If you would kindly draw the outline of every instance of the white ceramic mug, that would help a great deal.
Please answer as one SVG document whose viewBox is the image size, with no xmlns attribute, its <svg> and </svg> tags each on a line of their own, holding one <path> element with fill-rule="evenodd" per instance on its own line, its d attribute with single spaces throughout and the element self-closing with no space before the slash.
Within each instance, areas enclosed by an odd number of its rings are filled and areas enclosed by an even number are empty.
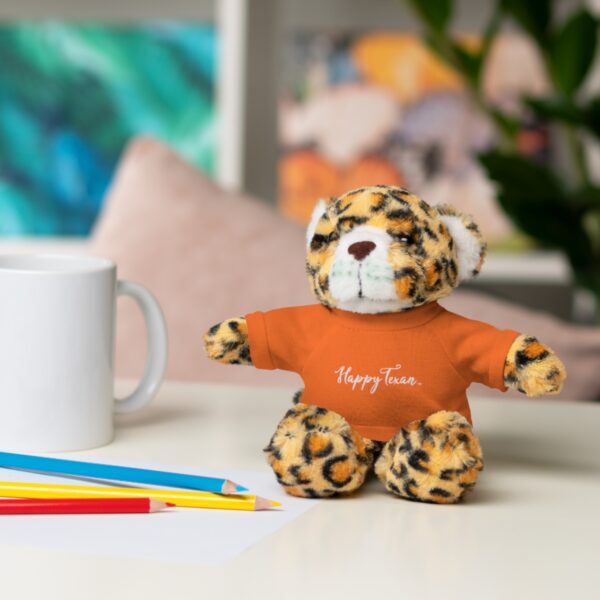
<svg viewBox="0 0 600 600">
<path fill-rule="evenodd" d="M 151 401 L 158 390 L 166 368 L 167 346 L 166 326 L 160 307 L 152 295 L 141 285 L 126 281 L 116 281 L 116 265 L 107 259 L 64 255 L 0 255 L 0 451 L 33 452 L 55 452 L 88 449 L 109 443 L 114 437 L 113 414 L 137 410 Z M 134 297 L 143 312 L 148 330 L 148 358 L 143 378 L 135 391 L 125 399 L 115 401 L 113 389 L 113 365 L 116 297 L 122 294 Z"/>
</svg>

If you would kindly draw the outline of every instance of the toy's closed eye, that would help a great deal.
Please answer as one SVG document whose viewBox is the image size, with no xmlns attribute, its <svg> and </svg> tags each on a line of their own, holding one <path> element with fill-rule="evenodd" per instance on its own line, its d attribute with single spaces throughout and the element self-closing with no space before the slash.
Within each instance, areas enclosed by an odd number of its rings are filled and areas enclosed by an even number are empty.
<svg viewBox="0 0 600 600">
<path fill-rule="evenodd" d="M 326 235 L 316 233 L 311 239 L 310 248 L 311 250 L 315 251 L 323 248 L 333 241 L 339 240 L 339 234 L 335 231 L 334 231 Z"/>
<path fill-rule="evenodd" d="M 325 246 L 328 242 L 328 237 L 321 234 L 315 234 L 312 238 L 310 244 L 310 250 L 315 251 L 319 250 Z"/>
</svg>

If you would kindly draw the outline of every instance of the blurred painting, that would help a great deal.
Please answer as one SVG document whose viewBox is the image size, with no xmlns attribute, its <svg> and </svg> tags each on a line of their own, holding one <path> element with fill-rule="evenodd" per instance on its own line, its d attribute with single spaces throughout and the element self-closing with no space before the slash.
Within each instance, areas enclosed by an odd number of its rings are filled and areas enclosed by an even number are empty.
<svg viewBox="0 0 600 600">
<path fill-rule="evenodd" d="M 286 71 L 279 113 L 280 144 L 282 149 L 279 168 L 279 202 L 283 213 L 306 223 L 317 198 L 337 195 L 358 186 L 380 183 L 404 186 L 418 193 L 431 204 L 449 202 L 473 215 L 480 224 L 488 241 L 497 248 L 516 246 L 524 242 L 495 201 L 495 190 L 478 163 L 476 154 L 497 144 L 493 129 L 469 98 L 459 75 L 436 57 L 415 34 L 376 32 L 356 35 L 308 34 L 294 35 L 286 47 Z M 543 123 L 532 122 L 529 116 L 518 114 L 518 100 L 524 93 L 533 96 L 546 92 L 547 85 L 542 64 L 526 37 L 515 34 L 503 34 L 497 38 L 485 68 L 483 89 L 485 96 L 518 118 L 521 125 L 519 144 L 521 151 L 548 161 L 548 133 Z M 461 36 L 463 44 L 480 44 L 476 36 Z"/>
<path fill-rule="evenodd" d="M 213 173 L 215 157 L 215 67 L 216 35 L 213 25 L 203 23 L 162 21 L 123 24 L 19 21 L 0 25 L 0 235 L 58 235 L 83 236 L 89 233 L 101 208 L 104 195 L 124 146 L 131 137 L 143 133 L 165 140 L 192 162 L 209 174 Z"/>
</svg>

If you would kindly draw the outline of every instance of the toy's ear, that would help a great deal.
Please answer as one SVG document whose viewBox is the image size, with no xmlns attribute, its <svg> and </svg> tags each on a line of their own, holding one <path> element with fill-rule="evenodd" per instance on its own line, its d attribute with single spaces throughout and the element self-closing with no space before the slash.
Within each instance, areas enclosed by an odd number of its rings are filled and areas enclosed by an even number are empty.
<svg viewBox="0 0 600 600">
<path fill-rule="evenodd" d="M 464 281 L 470 279 L 478 274 L 484 262 L 486 251 L 486 244 L 476 223 L 467 215 L 449 205 L 439 205 L 435 207 L 441 219 L 448 229 L 455 245 L 458 263 L 458 269 L 459 281 Z"/>
<path fill-rule="evenodd" d="M 324 199 L 320 199 L 313 210 L 312 214 L 307 230 L 306 234 L 307 240 L 307 247 L 310 247 L 311 241 L 315 233 L 317 225 L 320 219 L 326 211 L 327 207 L 327 203 Z"/>
</svg>

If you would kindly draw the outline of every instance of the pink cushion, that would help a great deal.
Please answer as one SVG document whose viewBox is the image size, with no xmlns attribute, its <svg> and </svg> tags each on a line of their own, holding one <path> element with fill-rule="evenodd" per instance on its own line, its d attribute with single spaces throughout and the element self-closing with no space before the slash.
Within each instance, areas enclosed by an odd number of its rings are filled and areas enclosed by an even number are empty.
<svg viewBox="0 0 600 600">
<path fill-rule="evenodd" d="M 137 281 L 148 287 L 159 300 L 165 313 L 169 332 L 170 349 L 167 377 L 171 379 L 267 384 L 282 383 L 300 386 L 301 380 L 294 374 L 221 365 L 206 359 L 201 338 L 208 327 L 228 317 L 243 315 L 253 311 L 314 302 L 304 271 L 304 230 L 253 198 L 223 191 L 162 143 L 141 137 L 129 145 L 108 196 L 106 207 L 92 239 L 92 252 L 109 257 L 117 262 L 119 277 Z M 553 348 L 566 363 L 569 375 L 562 397 L 572 399 L 600 399 L 600 329 L 573 326 L 543 314 L 472 292 L 459 290 L 441 302 L 449 309 L 469 317 L 489 322 L 497 327 L 516 329 L 536 336 Z M 142 372 L 145 355 L 145 333 L 141 315 L 130 300 L 119 302 L 116 363 L 118 376 L 137 377 Z M 494 390 L 474 385 L 472 394 L 495 395 Z"/>
<path fill-rule="evenodd" d="M 304 266 L 304 230 L 253 198 L 224 191 L 162 143 L 148 138 L 138 138 L 127 148 L 109 192 L 103 215 L 94 232 L 91 252 L 111 258 L 118 264 L 118 278 L 131 279 L 143 284 L 157 297 L 165 313 L 169 336 L 169 357 L 167 377 L 171 379 L 298 384 L 300 379 L 294 374 L 262 372 L 252 368 L 224 366 L 209 360 L 203 352 L 202 335 L 210 326 L 228 317 L 240 316 L 252 311 L 288 305 L 303 304 L 312 301 Z M 142 318 L 132 301 L 121 300 L 118 312 L 116 364 L 117 376 L 137 377 L 142 372 L 145 355 L 145 332 Z"/>
</svg>

